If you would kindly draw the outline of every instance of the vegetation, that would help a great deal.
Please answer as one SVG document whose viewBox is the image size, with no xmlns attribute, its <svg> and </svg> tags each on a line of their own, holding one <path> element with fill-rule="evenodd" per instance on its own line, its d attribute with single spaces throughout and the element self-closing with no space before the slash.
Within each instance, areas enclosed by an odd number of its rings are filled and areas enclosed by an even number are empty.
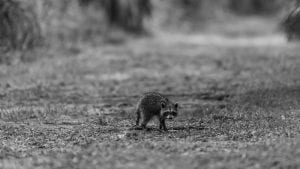
<svg viewBox="0 0 300 169">
<path fill-rule="evenodd" d="M 300 36 L 300 6 L 298 6 L 292 10 L 283 20 L 281 23 L 281 27 L 286 34 L 289 41 L 298 40 L 299 40 Z"/>
<path fill-rule="evenodd" d="M 24 9 L 18 1 L 14 0 L 0 0 L 0 40 L 1 38 L 0 45 L 1 51 L 14 50 L 18 50 L 31 49 L 40 43 L 41 37 L 40 28 L 35 15 L 32 11 L 28 9 Z"/>
<path fill-rule="evenodd" d="M 144 31 L 144 20 L 145 18 L 150 16 L 152 11 L 152 7 L 151 2 L 150 0 L 142 0 L 144 1 L 136 0 L 104 0 L 100 1 L 94 0 L 79 0 L 80 4 L 85 5 L 91 4 L 95 4 L 103 8 L 108 22 L 111 26 L 116 26 L 124 29 L 130 32 L 135 33 L 140 33 Z"/>
<path fill-rule="evenodd" d="M 224 20 L 224 14 L 229 10 L 241 13 L 268 13 L 277 11 L 282 8 L 283 0 L 266 1 L 248 0 L 239 1 L 235 0 L 219 1 L 213 1 L 203 0 L 199 1 L 191 0 L 177 0 L 170 2 L 164 2 L 146 0 L 142 1 L 136 0 L 105 0 L 101 1 L 87 0 L 69 1 L 71 0 L 56 1 L 44 0 L 36 2 L 31 0 L 27 1 L 19 0 L 2 0 L 0 12 L 1 23 L 0 27 L 1 35 L 1 47 L 2 51 L 10 50 L 31 49 L 41 42 L 43 36 L 47 42 L 57 39 L 64 38 L 59 41 L 77 41 L 80 39 L 88 39 L 93 36 L 107 34 L 106 30 L 110 30 L 111 27 L 121 28 L 132 33 L 141 33 L 145 32 L 145 19 L 151 16 L 153 12 L 153 4 L 156 6 L 167 6 L 160 9 L 168 11 L 162 14 L 168 19 L 159 22 L 165 25 L 190 25 L 191 28 L 197 24 L 203 25 L 207 20 L 211 20 L 223 16 L 220 20 Z M 295 30 L 292 25 L 291 19 L 287 19 L 284 23 L 286 30 L 290 31 Z M 82 11 L 78 6 L 86 6 Z M 146 29 L 152 29 L 148 25 Z M 90 10 L 94 7 L 97 9 Z"/>
<path fill-rule="evenodd" d="M 257 15 L 262 14 L 271 14 L 278 13 L 278 11 L 280 11 L 284 5 L 285 4 L 289 2 L 282 0 L 263 0 L 265 1 L 257 0 L 229 0 L 229 4 L 228 5 L 230 10 L 240 14 L 253 14 Z"/>
</svg>

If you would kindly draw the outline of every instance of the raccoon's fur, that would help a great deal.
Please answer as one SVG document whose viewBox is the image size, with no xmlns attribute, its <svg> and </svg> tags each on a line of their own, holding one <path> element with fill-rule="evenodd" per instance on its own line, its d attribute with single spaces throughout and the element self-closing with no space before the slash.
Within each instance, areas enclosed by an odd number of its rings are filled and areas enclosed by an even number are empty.
<svg viewBox="0 0 300 169">
<path fill-rule="evenodd" d="M 149 93 L 144 93 L 139 100 L 136 109 L 137 118 L 136 121 L 136 126 L 138 126 L 142 128 L 142 129 L 146 129 L 146 126 L 149 121 L 155 116 L 157 116 L 159 120 L 159 129 L 167 130 L 167 128 L 165 122 L 166 119 L 171 119 L 175 118 L 178 114 L 178 103 L 175 103 L 169 100 L 168 98 L 157 92 L 147 92 Z M 141 119 L 141 123 L 140 125 L 140 121 Z"/>
</svg>

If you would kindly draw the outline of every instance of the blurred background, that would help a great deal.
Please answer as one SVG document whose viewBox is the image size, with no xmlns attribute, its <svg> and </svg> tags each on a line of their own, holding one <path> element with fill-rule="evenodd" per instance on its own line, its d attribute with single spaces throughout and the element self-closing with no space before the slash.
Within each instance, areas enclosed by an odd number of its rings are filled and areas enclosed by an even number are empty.
<svg viewBox="0 0 300 169">
<path fill-rule="evenodd" d="M 238 37 L 242 36 L 251 37 L 261 37 L 273 35 L 274 40 L 278 42 L 279 34 L 286 36 L 288 40 L 296 38 L 299 32 L 298 27 L 296 23 L 299 18 L 297 8 L 298 4 L 297 0 L 169 0 L 167 1 L 157 0 L 49 0 L 0 0 L 0 31 L 2 59 L 7 51 L 32 49 L 43 46 L 64 46 L 81 42 L 108 43 L 121 43 L 129 37 L 133 37 L 137 38 L 144 37 L 158 36 L 170 34 L 205 34 L 204 40 L 210 40 L 217 37 L 208 35 L 219 35 L 227 37 Z"/>
</svg>

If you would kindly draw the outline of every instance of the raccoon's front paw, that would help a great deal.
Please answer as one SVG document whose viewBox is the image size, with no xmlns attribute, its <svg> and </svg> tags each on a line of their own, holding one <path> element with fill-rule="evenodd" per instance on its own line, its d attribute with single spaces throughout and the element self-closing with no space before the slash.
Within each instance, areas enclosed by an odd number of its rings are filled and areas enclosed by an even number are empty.
<svg viewBox="0 0 300 169">
<path fill-rule="evenodd" d="M 143 130 L 143 127 L 136 125 L 135 125 L 131 127 L 130 130 Z"/>
</svg>

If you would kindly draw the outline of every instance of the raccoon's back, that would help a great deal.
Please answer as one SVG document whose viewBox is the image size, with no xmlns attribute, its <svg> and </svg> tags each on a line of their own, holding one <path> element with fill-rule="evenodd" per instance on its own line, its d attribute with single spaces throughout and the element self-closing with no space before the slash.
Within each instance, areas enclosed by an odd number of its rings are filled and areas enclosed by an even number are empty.
<svg viewBox="0 0 300 169">
<path fill-rule="evenodd" d="M 161 109 L 161 103 L 163 102 L 167 102 L 166 96 L 165 98 L 162 94 L 155 92 L 149 92 L 144 94 L 143 94 L 141 98 L 140 97 L 139 105 L 138 105 L 141 110 L 145 112 L 159 112 Z"/>
</svg>

